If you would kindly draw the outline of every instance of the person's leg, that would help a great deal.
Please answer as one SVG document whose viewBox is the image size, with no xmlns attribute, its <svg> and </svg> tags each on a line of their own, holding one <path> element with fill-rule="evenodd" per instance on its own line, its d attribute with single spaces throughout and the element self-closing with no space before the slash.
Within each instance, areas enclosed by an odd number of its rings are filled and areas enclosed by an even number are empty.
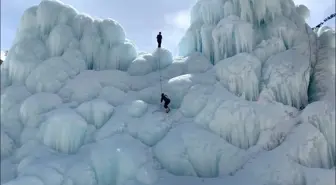
<svg viewBox="0 0 336 185">
<path fill-rule="evenodd" d="M 171 110 L 170 109 L 168 106 L 170 103 L 169 99 L 166 103 L 166 105 L 167 109 L 166 107 L 167 112 Z"/>
<path fill-rule="evenodd" d="M 169 101 L 165 101 L 164 106 L 165 110 L 166 108 L 166 112 L 167 114 L 170 110 L 169 106 L 168 108 Z"/>
<path fill-rule="evenodd" d="M 161 42 L 159 42 L 158 45 L 159 48 L 161 48 Z"/>
</svg>

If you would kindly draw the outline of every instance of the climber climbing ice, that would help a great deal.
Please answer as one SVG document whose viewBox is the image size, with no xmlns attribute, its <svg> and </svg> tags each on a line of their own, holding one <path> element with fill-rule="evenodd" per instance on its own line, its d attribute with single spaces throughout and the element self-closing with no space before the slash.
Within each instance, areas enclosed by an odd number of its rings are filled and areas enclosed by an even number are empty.
<svg viewBox="0 0 336 185">
<path fill-rule="evenodd" d="M 170 109 L 168 106 L 170 102 L 170 100 L 166 94 L 162 93 L 161 94 L 161 104 L 163 100 L 164 102 L 164 108 L 166 109 L 166 113 L 167 113 L 171 110 Z"/>
</svg>

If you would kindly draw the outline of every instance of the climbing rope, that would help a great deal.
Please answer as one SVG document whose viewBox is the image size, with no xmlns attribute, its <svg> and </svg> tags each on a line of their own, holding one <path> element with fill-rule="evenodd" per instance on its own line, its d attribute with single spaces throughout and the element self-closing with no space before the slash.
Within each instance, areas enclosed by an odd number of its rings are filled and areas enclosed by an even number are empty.
<svg viewBox="0 0 336 185">
<path fill-rule="evenodd" d="M 157 70 L 159 70 L 160 84 L 160 96 L 162 93 L 162 76 L 161 72 L 160 57 L 160 49 L 159 49 L 158 64 L 159 69 Z"/>
</svg>

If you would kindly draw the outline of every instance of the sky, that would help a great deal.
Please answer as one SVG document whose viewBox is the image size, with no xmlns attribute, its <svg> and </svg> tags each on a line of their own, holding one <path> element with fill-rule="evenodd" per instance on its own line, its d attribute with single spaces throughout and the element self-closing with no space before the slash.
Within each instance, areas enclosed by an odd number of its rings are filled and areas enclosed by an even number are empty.
<svg viewBox="0 0 336 185">
<path fill-rule="evenodd" d="M 177 54 L 177 45 L 180 39 L 184 34 L 189 25 L 190 16 L 189 11 L 196 0 L 109 0 L 61 0 L 66 4 L 70 4 L 79 11 L 91 15 L 92 17 L 105 18 L 111 18 L 117 21 L 122 25 L 126 32 L 126 37 L 134 42 L 140 51 L 152 52 L 156 47 L 156 35 L 160 30 L 163 35 L 163 47 L 167 48 L 174 53 Z M 39 4 L 40 0 L 1 0 L 1 50 L 5 50 L 10 48 L 15 35 L 16 30 L 24 10 L 34 5 Z M 335 12 L 335 0 L 293 0 L 297 4 L 305 4 L 310 10 L 310 18 L 307 20 L 309 25 L 313 27 L 320 23 L 324 18 Z M 335 27 L 335 19 L 328 21 L 328 25 Z"/>
</svg>

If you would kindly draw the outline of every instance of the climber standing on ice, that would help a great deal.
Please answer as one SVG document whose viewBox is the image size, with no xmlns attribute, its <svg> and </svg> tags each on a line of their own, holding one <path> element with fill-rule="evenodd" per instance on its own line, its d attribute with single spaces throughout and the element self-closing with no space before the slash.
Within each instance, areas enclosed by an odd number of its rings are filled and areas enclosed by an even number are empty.
<svg viewBox="0 0 336 185">
<path fill-rule="evenodd" d="M 162 36 L 160 31 L 156 38 L 158 43 L 158 48 L 161 48 Z"/>
<path fill-rule="evenodd" d="M 168 106 L 170 102 L 170 100 L 167 95 L 166 96 L 163 92 L 161 95 L 161 104 L 163 100 L 164 102 L 164 108 L 166 109 L 166 113 L 167 113 L 171 110 L 170 109 Z"/>
</svg>

